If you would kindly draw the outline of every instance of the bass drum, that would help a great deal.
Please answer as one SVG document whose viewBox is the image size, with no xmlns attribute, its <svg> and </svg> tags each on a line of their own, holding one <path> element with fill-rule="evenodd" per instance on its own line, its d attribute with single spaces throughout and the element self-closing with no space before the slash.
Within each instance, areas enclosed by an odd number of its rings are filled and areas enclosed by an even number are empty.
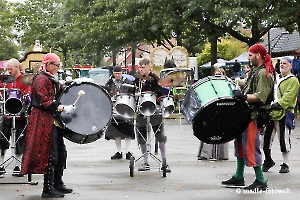
<svg viewBox="0 0 300 200">
<path fill-rule="evenodd" d="M 228 77 L 219 77 L 209 76 L 200 80 L 191 86 L 186 95 L 181 106 L 181 109 L 188 123 L 192 123 L 194 135 L 200 140 L 209 144 L 220 144 L 225 143 L 234 139 L 246 129 L 250 121 L 250 109 L 247 103 L 238 99 L 233 97 L 233 91 L 236 87 Z"/>
<path fill-rule="evenodd" d="M 79 84 L 74 84 L 64 89 L 58 100 L 60 101 L 62 105 L 72 105 L 76 100 L 76 109 L 72 114 L 68 114 L 64 112 L 59 114 L 59 121 L 64 125 L 65 129 L 64 137 L 73 142 L 80 144 L 84 144 L 93 142 L 102 137 L 107 127 L 110 122 L 112 115 L 112 103 L 111 99 L 106 90 L 99 86 L 93 83 L 86 82 Z M 79 90 L 84 90 L 85 95 L 80 97 L 77 101 Z"/>
</svg>

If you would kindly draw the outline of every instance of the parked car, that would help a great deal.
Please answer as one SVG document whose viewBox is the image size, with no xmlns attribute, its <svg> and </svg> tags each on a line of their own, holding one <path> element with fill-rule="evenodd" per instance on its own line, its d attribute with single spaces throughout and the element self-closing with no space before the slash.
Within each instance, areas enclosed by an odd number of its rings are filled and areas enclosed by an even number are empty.
<svg viewBox="0 0 300 200">
<path fill-rule="evenodd" d="M 94 68 L 90 70 L 89 69 L 88 76 L 88 77 L 93 79 L 95 83 L 101 86 L 104 86 L 107 81 L 109 80 L 110 76 L 110 71 L 107 69 L 98 68 Z"/>
</svg>

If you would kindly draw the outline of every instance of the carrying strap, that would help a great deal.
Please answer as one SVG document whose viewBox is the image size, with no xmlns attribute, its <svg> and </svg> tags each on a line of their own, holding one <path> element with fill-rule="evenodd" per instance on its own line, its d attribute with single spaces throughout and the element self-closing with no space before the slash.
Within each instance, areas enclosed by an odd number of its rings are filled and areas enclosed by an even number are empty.
<svg viewBox="0 0 300 200">
<path fill-rule="evenodd" d="M 295 75 L 290 74 L 285 77 L 284 78 L 278 85 L 278 89 L 280 93 L 280 97 L 284 96 L 283 95 L 282 91 L 280 87 L 280 84 L 284 81 L 294 76 Z M 292 108 L 286 108 L 289 109 L 294 109 Z"/>
<path fill-rule="evenodd" d="M 242 90 L 243 93 L 244 91 L 247 87 L 248 87 L 250 83 L 252 83 L 254 78 L 259 72 L 262 68 L 265 68 L 265 66 L 261 66 L 254 74 L 250 73 L 252 74 L 250 78 L 245 85 Z"/>
<path fill-rule="evenodd" d="M 283 96 L 282 91 L 280 87 L 280 84 L 284 81 L 294 76 L 295 75 L 290 74 L 285 77 L 284 78 L 278 85 L 278 89 L 280 93 L 281 97 Z"/>
</svg>

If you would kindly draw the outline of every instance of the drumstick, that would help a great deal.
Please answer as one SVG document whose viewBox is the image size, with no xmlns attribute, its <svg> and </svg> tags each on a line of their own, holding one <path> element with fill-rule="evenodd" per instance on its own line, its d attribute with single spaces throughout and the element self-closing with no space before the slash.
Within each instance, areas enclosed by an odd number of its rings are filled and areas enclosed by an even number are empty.
<svg viewBox="0 0 300 200">
<path fill-rule="evenodd" d="M 81 89 L 78 93 L 78 97 L 77 98 L 73 104 L 74 107 L 75 105 L 79 99 L 81 97 L 85 95 L 85 92 L 82 90 Z"/>
</svg>

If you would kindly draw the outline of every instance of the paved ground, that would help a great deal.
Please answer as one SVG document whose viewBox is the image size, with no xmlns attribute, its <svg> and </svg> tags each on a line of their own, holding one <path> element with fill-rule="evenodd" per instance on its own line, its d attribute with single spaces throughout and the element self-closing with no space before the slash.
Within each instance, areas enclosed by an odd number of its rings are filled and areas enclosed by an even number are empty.
<svg viewBox="0 0 300 200">
<path fill-rule="evenodd" d="M 165 120 L 166 128 L 166 133 L 168 137 L 167 150 L 167 157 L 168 163 L 173 171 L 164 178 L 157 168 L 146 172 L 139 172 L 135 170 L 134 177 L 130 177 L 128 167 L 129 163 L 126 159 L 110 161 L 110 157 L 116 152 L 114 141 L 107 141 L 102 138 L 90 144 L 79 145 L 66 140 L 66 144 L 68 149 L 68 167 L 65 173 L 64 179 L 67 186 L 74 189 L 74 193 L 66 195 L 64 199 L 88 199 L 86 200 L 110 199 L 151 200 L 160 198 L 168 200 L 187 199 L 242 199 L 246 200 L 265 199 L 299 199 L 298 195 L 300 195 L 299 186 L 300 169 L 299 157 L 300 147 L 299 143 L 300 133 L 300 126 L 296 128 L 292 135 L 292 151 L 289 159 L 290 173 L 286 174 L 278 174 L 281 162 L 281 154 L 279 150 L 277 138 L 273 150 L 273 157 L 276 164 L 269 172 L 265 174 L 270 190 L 266 193 L 245 194 L 242 190 L 222 187 L 220 183 L 222 180 L 230 178 L 235 172 L 236 163 L 233 154 L 233 145 L 231 141 L 230 146 L 230 158 L 226 161 L 198 161 L 196 157 L 198 152 L 199 140 L 194 136 L 190 125 L 186 124 L 184 119 L 181 127 L 179 119 L 170 119 Z M 33 181 L 37 181 L 39 185 L 15 184 L 4 184 L 0 186 L 0 197 L 5 200 L 18 199 L 32 200 L 41 199 L 40 195 L 42 190 L 43 180 L 43 175 L 33 175 Z M 12 177 L 9 171 L 4 178 L 0 179 L 0 183 L 9 182 L 26 182 L 27 176 L 22 178 Z M 246 184 L 250 184 L 254 179 L 254 172 L 252 168 L 246 168 L 245 173 Z M 137 157 L 141 155 L 135 140 L 131 146 L 133 154 Z M 157 165 L 154 161 L 150 159 L 151 166 Z M 125 146 L 122 140 L 122 148 L 125 152 Z M 11 170 L 12 166 L 8 165 L 8 171 Z M 279 194 L 277 193 L 288 192 L 288 194 Z"/>
</svg>

